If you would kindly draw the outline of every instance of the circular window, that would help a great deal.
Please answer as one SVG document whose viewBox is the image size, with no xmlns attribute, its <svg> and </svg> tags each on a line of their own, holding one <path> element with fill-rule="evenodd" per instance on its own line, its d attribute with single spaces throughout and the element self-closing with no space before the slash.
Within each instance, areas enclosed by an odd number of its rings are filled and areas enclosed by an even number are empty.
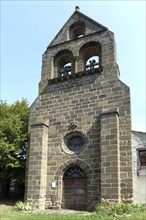
<svg viewBox="0 0 146 220">
<path fill-rule="evenodd" d="M 68 141 L 67 146 L 69 149 L 70 150 L 75 152 L 79 151 L 83 148 L 84 144 L 84 139 L 80 136 L 75 136 L 71 137 Z"/>
<path fill-rule="evenodd" d="M 85 149 L 88 143 L 88 139 L 86 134 L 83 132 L 77 131 L 77 130 L 66 134 L 66 135 L 62 137 L 62 142 L 61 146 L 65 153 L 74 154 L 80 153 L 81 151 Z"/>
</svg>

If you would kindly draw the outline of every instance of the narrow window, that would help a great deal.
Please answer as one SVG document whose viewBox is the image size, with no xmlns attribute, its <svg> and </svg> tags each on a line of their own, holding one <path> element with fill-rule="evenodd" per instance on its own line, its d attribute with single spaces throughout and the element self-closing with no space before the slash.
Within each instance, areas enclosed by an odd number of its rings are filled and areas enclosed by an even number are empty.
<svg viewBox="0 0 146 220">
<path fill-rule="evenodd" d="M 138 155 L 139 163 L 140 167 L 146 166 L 146 150 L 145 149 L 142 149 L 138 150 Z"/>
</svg>

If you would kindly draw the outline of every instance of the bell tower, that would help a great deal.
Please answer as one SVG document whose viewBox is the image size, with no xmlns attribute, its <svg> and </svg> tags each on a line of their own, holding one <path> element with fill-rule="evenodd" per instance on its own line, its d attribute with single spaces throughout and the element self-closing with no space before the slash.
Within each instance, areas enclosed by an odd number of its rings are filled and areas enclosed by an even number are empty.
<svg viewBox="0 0 146 220">
<path fill-rule="evenodd" d="M 26 183 L 26 187 L 25 196 L 26 200 L 36 201 L 36 206 L 42 209 L 47 208 L 52 208 L 93 209 L 102 198 L 112 201 L 131 200 L 133 195 L 132 174 L 131 137 L 131 121 L 130 98 L 130 91 L 129 87 L 119 80 L 119 70 L 116 58 L 116 49 L 114 35 L 109 29 L 80 12 L 78 5 L 74 12 L 49 45 L 43 55 L 42 62 L 42 67 L 41 80 L 39 84 L 39 93 L 30 110 L 30 140 L 27 164 Z"/>
</svg>

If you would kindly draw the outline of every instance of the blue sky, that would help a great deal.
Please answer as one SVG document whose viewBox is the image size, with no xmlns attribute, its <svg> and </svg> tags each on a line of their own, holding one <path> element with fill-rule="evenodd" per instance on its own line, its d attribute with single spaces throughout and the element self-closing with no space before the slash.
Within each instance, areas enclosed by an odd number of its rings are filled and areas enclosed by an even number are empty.
<svg viewBox="0 0 146 220">
<path fill-rule="evenodd" d="M 6 101 L 10 104 L 25 97 L 30 104 L 34 101 L 38 93 L 38 86 L 41 76 L 41 63 L 42 55 L 49 44 L 74 11 L 77 4 L 80 8 L 80 11 L 105 26 L 110 30 L 114 32 L 117 46 L 117 60 L 120 70 L 120 79 L 131 88 L 132 124 L 132 129 L 134 130 L 145 131 L 146 112 L 145 105 L 145 88 L 146 84 L 145 75 L 145 49 L 146 51 L 145 42 L 146 37 L 145 22 L 146 4 L 145 0 L 129 1 L 124 0 L 114 1 L 106 0 L 108 1 L 84 1 L 60 1 L 13 1 L 1 0 L 1 99 Z"/>
</svg>

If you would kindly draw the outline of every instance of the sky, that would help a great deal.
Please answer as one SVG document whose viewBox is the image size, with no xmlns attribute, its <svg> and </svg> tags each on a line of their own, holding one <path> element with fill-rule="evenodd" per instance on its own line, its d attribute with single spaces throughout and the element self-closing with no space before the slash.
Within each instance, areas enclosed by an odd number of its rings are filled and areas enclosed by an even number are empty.
<svg viewBox="0 0 146 220">
<path fill-rule="evenodd" d="M 96 1 L 85 0 L 75 1 L 70 0 L 50 1 L 46 1 L 24 0 L 26 1 L 1 0 L 1 55 L 1 82 L 0 99 L 7 102 L 9 104 L 11 104 L 18 100 L 27 99 L 28 103 L 31 105 L 38 95 L 38 84 L 41 78 L 42 55 L 45 51 L 47 47 L 65 23 L 74 12 L 77 4 L 80 8 L 80 12 L 86 15 L 105 26 L 114 33 L 117 47 L 117 61 L 120 71 L 120 80 L 130 87 L 131 95 L 132 125 L 132 130 L 142 131 L 146 131 L 146 109 L 145 105 L 146 93 L 146 80 L 145 75 L 146 71 L 145 64 L 145 55 L 146 47 L 145 43 L 146 37 L 146 25 L 145 21 L 146 7 L 146 0 L 124 0 L 112 1 L 108 0 Z"/>
</svg>

